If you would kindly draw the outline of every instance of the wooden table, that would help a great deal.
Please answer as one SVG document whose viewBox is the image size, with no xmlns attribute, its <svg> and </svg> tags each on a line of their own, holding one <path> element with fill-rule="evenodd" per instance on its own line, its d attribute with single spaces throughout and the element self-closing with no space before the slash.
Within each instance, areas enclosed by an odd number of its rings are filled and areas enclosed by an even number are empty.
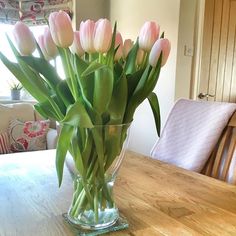
<svg viewBox="0 0 236 236">
<path fill-rule="evenodd" d="M 236 235 L 236 187 L 205 176 L 178 168 L 129 152 L 122 165 L 115 189 L 117 202 L 120 210 L 127 218 L 130 224 L 130 229 L 110 234 L 119 236 L 134 235 L 150 236 L 155 235 L 171 235 L 175 236 L 190 235 Z M 66 169 L 61 189 L 58 188 L 54 162 L 55 151 L 47 151 L 5 155 L 0 156 L 0 236 L 7 236 L 13 235 L 26 236 L 40 235 L 45 236 L 73 235 L 71 229 L 63 220 L 61 214 L 68 210 L 72 194 L 72 182 L 69 174 Z"/>
</svg>

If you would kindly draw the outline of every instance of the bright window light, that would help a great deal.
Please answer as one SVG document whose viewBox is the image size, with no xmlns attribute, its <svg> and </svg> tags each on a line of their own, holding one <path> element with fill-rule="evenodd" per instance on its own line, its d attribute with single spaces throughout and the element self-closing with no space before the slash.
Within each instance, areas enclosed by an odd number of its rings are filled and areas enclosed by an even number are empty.
<svg viewBox="0 0 236 236">
<path fill-rule="evenodd" d="M 9 99 L 10 97 L 10 84 L 13 82 L 18 82 L 15 78 L 11 73 L 0 60 L 0 99 Z M 14 54 L 13 54 L 7 41 L 6 34 L 10 35 L 8 36 L 12 39 L 13 43 L 14 41 L 12 34 L 13 25 L 1 24 L 0 25 L 0 51 L 10 60 L 14 62 L 16 62 L 16 60 Z M 30 28 L 34 35 L 36 40 L 38 39 L 39 35 L 43 34 L 45 26 L 41 26 L 34 26 L 30 27 Z M 60 77 L 64 79 L 65 77 L 64 72 L 61 61 L 58 57 L 56 60 L 57 68 L 58 73 Z M 22 99 L 29 99 L 31 98 L 27 93 L 23 92 L 23 93 Z M 36 57 L 38 54 L 36 51 L 34 54 Z M 52 65 L 54 65 L 54 62 L 52 62 Z"/>
</svg>

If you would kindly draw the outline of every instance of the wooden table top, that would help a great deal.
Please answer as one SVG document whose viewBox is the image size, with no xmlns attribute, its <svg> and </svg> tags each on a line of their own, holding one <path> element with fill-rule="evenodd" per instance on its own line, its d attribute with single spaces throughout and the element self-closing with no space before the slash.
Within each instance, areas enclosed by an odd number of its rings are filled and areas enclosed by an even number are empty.
<svg viewBox="0 0 236 236">
<path fill-rule="evenodd" d="M 128 219 L 130 226 L 128 230 L 108 234 L 116 236 L 136 235 L 140 236 L 165 235 L 181 236 L 186 235 L 236 235 L 236 187 L 205 176 L 168 165 L 134 153 L 128 152 L 120 170 L 115 189 L 117 204 L 122 214 Z M 66 167 L 62 187 L 58 188 L 54 162 L 55 150 L 5 155 L 0 156 L 0 236 L 31 236 L 35 235 L 46 236 L 73 235 L 71 229 L 63 220 L 61 215 L 69 209 L 72 193 L 72 181 Z"/>
</svg>

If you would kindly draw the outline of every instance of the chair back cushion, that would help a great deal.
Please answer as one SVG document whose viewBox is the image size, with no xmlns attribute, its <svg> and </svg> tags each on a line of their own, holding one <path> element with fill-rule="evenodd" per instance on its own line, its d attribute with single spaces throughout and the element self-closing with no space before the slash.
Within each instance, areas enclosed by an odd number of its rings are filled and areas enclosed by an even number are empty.
<svg viewBox="0 0 236 236">
<path fill-rule="evenodd" d="M 170 113 L 159 140 L 155 144 L 151 152 L 152 157 L 165 162 L 170 163 L 189 170 L 200 172 L 203 168 L 218 140 L 222 132 L 236 108 L 236 104 L 230 103 L 224 103 L 188 100 L 184 99 L 180 99 L 176 103 Z"/>
<path fill-rule="evenodd" d="M 0 105 L 0 133 L 5 132 L 7 131 L 9 124 L 10 120 L 17 118 L 18 119 L 22 121 L 34 121 L 35 119 L 35 117 L 33 105 L 32 105 L 28 103 L 16 103 L 18 104 Z"/>
</svg>

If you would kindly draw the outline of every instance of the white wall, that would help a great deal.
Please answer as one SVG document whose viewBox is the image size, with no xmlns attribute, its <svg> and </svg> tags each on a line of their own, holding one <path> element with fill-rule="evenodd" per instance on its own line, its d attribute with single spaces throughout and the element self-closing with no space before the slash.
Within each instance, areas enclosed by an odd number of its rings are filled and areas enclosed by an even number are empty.
<svg viewBox="0 0 236 236">
<path fill-rule="evenodd" d="M 109 0 L 73 0 L 73 10 L 75 14 L 74 15 L 73 22 L 77 30 L 78 29 L 79 29 L 80 22 L 84 20 L 90 19 L 94 20 L 98 20 L 100 18 L 108 18 L 109 12 Z"/>
<path fill-rule="evenodd" d="M 177 60 L 176 83 L 175 99 L 182 98 L 189 98 L 191 91 L 191 85 L 192 69 L 193 57 L 196 50 L 194 47 L 194 38 L 195 24 L 197 5 L 197 0 L 180 0 L 180 13 L 179 24 L 178 43 Z M 185 46 L 190 53 L 185 52 Z M 192 50 L 192 55 L 190 54 Z"/>
<path fill-rule="evenodd" d="M 172 47 L 170 57 L 168 62 L 162 70 L 161 73 L 158 84 L 155 89 L 155 91 L 158 95 L 161 107 L 162 125 L 163 125 L 170 110 L 174 103 L 176 70 L 177 48 L 178 35 L 179 15 L 180 0 L 110 0 L 110 17 L 112 22 L 117 21 L 118 25 L 118 29 L 122 34 L 124 38 L 131 38 L 135 40 L 139 32 L 139 30 L 145 21 L 153 20 L 159 23 L 161 27 L 165 32 L 166 37 L 170 39 Z M 144 154 L 149 155 L 152 147 L 157 139 L 156 131 L 152 113 L 147 102 L 145 102 L 137 109 L 135 116 L 131 132 L 130 149 Z"/>
</svg>

